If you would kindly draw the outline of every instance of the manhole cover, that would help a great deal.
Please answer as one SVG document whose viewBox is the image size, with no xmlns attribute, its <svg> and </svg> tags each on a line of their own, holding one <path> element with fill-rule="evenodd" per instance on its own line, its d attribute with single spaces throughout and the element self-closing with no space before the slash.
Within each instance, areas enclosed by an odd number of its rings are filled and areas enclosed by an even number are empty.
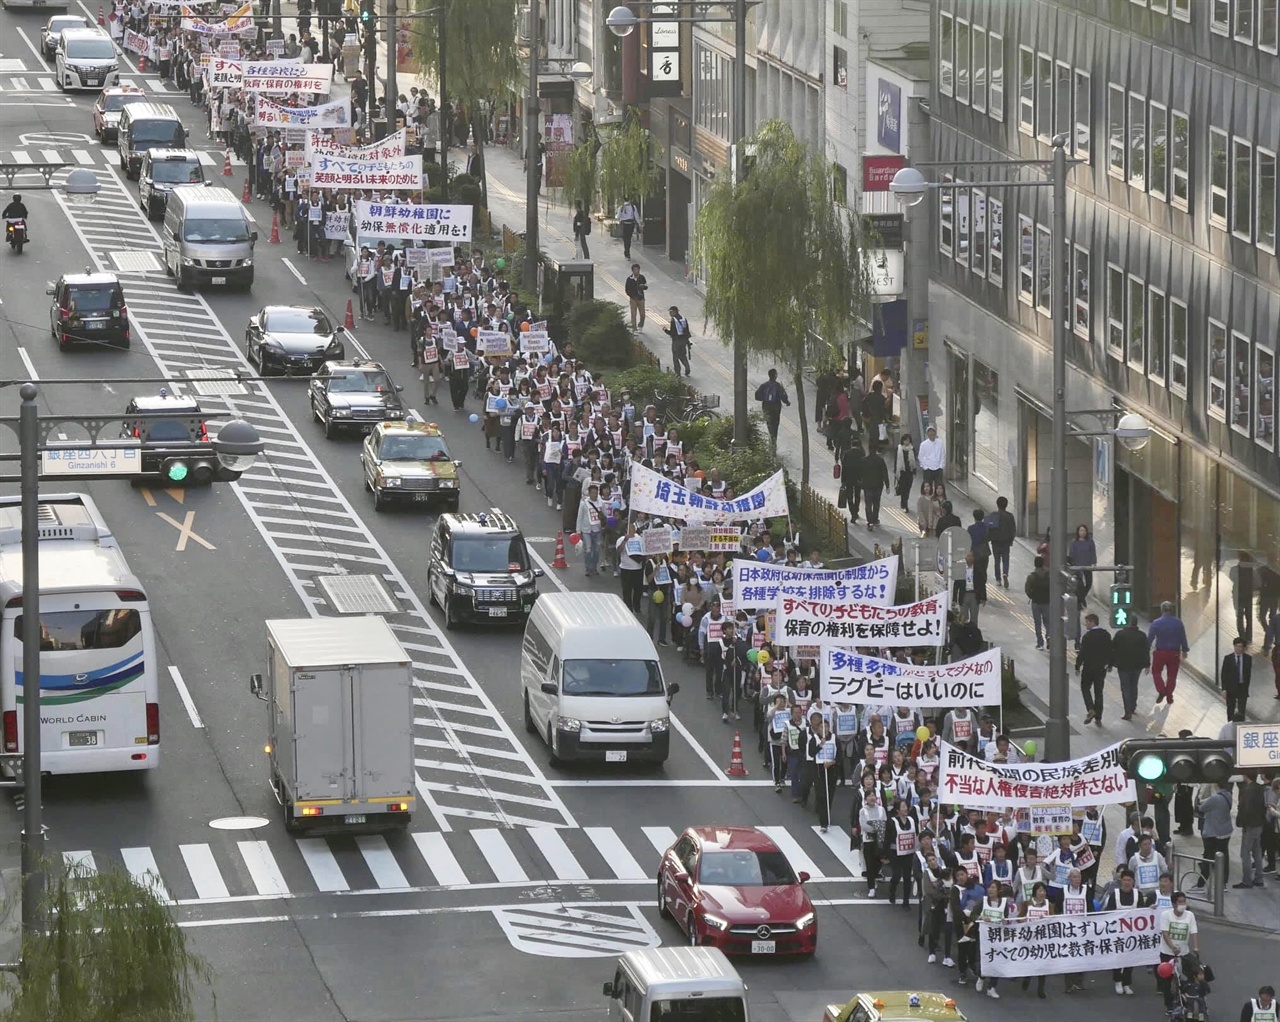
<svg viewBox="0 0 1280 1022">
<path fill-rule="evenodd" d="M 375 575 L 349 574 L 317 575 L 317 583 L 324 591 L 329 603 L 341 614 L 394 614 L 402 611 L 399 603 L 392 597 L 379 577 Z"/>
<path fill-rule="evenodd" d="M 24 60 L 11 58 L 0 58 L 0 72 L 26 72 Z"/>
<path fill-rule="evenodd" d="M 255 816 L 239 816 L 214 819 L 208 824 L 215 829 L 232 831 L 239 830 L 249 830 L 261 828 L 269 825 L 269 819 Z"/>
<path fill-rule="evenodd" d="M 118 271 L 129 272 L 148 272 L 159 271 L 161 267 L 154 253 L 147 251 L 126 251 L 122 252 L 113 252 L 109 254 Z"/>
<path fill-rule="evenodd" d="M 197 393 L 203 396 L 218 396 L 241 395 L 249 392 L 234 373 L 196 370 L 187 370 L 185 374 L 192 382 Z"/>
</svg>

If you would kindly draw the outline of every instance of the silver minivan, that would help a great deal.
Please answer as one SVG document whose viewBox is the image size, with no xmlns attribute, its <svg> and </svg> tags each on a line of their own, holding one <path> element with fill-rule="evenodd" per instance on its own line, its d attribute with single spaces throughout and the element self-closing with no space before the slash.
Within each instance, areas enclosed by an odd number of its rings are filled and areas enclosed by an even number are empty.
<svg viewBox="0 0 1280 1022">
<path fill-rule="evenodd" d="M 172 189 L 168 196 L 161 235 L 165 268 L 182 289 L 203 284 L 240 286 L 248 290 L 252 285 L 254 276 L 253 255 L 258 233 L 251 217 L 239 199 L 228 188 L 182 185 Z"/>
<path fill-rule="evenodd" d="M 188 149 L 167 149 L 155 148 L 144 152 L 139 173 L 138 194 L 139 205 L 149 218 L 156 219 L 163 215 L 169 192 L 175 187 L 183 185 L 203 185 L 208 183 L 198 153 Z"/>
<path fill-rule="evenodd" d="M 627 951 L 618 961 L 613 980 L 603 985 L 603 993 L 609 1001 L 609 1022 L 652 1022 L 656 1020 L 714 1020 L 718 1022 L 749 1022 L 746 985 L 720 949 L 705 947 L 660 947 Z"/>
<path fill-rule="evenodd" d="M 61 89 L 98 89 L 119 85 L 119 58 L 115 44 L 106 32 L 96 27 L 64 30 L 59 37 L 54 56 L 56 85 Z"/>
</svg>

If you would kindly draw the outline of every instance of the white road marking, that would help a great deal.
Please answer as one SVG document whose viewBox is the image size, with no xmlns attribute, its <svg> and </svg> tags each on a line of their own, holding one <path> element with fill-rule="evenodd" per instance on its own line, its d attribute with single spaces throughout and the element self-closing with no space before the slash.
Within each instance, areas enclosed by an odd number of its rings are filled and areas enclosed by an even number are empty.
<svg viewBox="0 0 1280 1022">
<path fill-rule="evenodd" d="M 10 152 L 12 162 L 16 164 L 30 165 L 35 162 L 30 154 L 23 150 L 15 150 Z"/>
<path fill-rule="evenodd" d="M 466 886 L 469 881 L 453 853 L 448 847 L 443 835 L 435 832 L 414 832 L 412 836 L 438 884 L 442 886 Z"/>
<path fill-rule="evenodd" d="M 39 381 L 39 376 L 30 357 L 24 347 L 18 346 L 17 352 L 29 377 L 33 381 Z"/>
<path fill-rule="evenodd" d="M 838 827 L 831 829 L 825 834 L 821 833 L 816 824 L 813 829 L 818 836 L 830 850 L 848 870 L 850 877 L 861 877 L 865 870 L 865 865 L 860 849 L 849 847 L 849 840 L 847 832 Z"/>
<path fill-rule="evenodd" d="M 170 665 L 168 669 L 193 726 L 198 729 L 203 729 L 204 725 L 185 682 L 176 666 Z"/>
<path fill-rule="evenodd" d="M 36 58 L 41 68 L 47 71 L 51 70 L 37 47 L 27 35 L 23 29 L 20 27 L 16 29 L 17 33 L 23 40 L 26 45 Z"/>
<path fill-rule="evenodd" d="M 42 77 L 37 79 L 41 89 L 47 92 L 53 92 L 57 91 L 57 87 L 56 82 L 52 79 Z"/>
<path fill-rule="evenodd" d="M 584 827 L 584 832 L 602 856 L 618 880 L 644 880 L 650 876 L 639 864 L 631 854 L 613 828 L 603 827 Z"/>
<path fill-rule="evenodd" d="M 357 845 L 378 887 L 384 889 L 403 889 L 409 887 L 408 881 L 399 866 L 385 839 L 380 835 L 361 835 L 356 838 Z"/>
<path fill-rule="evenodd" d="M 641 827 L 645 835 L 660 857 L 676 842 L 676 834 L 671 828 L 655 826 Z"/>
<path fill-rule="evenodd" d="M 552 827 L 535 827 L 528 830 L 529 835 L 552 869 L 558 879 L 565 880 L 588 880 L 588 875 L 574 856 L 565 841 L 560 830 Z"/>
<path fill-rule="evenodd" d="M 471 831 L 471 835 L 499 883 L 514 883 L 527 882 L 529 878 L 502 836 L 502 832 L 496 829 L 479 829 Z"/>
<path fill-rule="evenodd" d="M 71 152 L 73 158 L 80 166 L 91 166 L 96 163 L 91 152 L 80 149 L 73 149 Z"/>
<path fill-rule="evenodd" d="M 324 892 L 346 891 L 350 888 L 327 842 L 321 838 L 300 838 L 297 844 L 319 890 Z"/>
<path fill-rule="evenodd" d="M 209 844 L 186 844 L 178 846 L 196 891 L 198 899 L 202 900 L 230 898 L 229 892 L 218 868 Z"/>
<path fill-rule="evenodd" d="M 281 261 L 289 270 L 301 284 L 305 286 L 307 282 L 299 271 L 288 258 L 283 258 Z"/>
<path fill-rule="evenodd" d="M 270 850 L 266 841 L 237 841 L 237 846 L 259 894 L 268 897 L 289 893 L 288 887 Z"/>
<path fill-rule="evenodd" d="M 136 883 L 151 890 L 157 899 L 163 902 L 168 902 L 172 900 L 160 876 L 159 869 L 151 849 L 147 847 L 121 848 L 121 856 L 126 868 Z"/>
<path fill-rule="evenodd" d="M 786 857 L 796 872 L 804 871 L 814 878 L 823 878 L 825 875 L 813 862 L 786 827 L 780 826 L 760 826 L 760 830 L 771 838 Z"/>
</svg>

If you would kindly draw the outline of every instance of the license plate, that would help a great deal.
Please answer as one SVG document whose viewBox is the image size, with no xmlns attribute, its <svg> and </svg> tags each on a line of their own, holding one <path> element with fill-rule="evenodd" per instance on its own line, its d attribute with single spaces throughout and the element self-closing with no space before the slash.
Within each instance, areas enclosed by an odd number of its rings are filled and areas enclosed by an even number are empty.
<svg viewBox="0 0 1280 1022">
<path fill-rule="evenodd" d="M 72 747 L 93 747 L 98 745 L 98 732 L 94 731 L 74 731 L 68 733 L 69 745 Z"/>
<path fill-rule="evenodd" d="M 499 618 L 506 617 L 508 613 L 508 608 L 504 607 L 490 607 L 488 610 L 488 616 L 492 618 Z"/>
<path fill-rule="evenodd" d="M 211 278 L 211 283 L 214 285 L 224 285 L 228 282 L 226 277 L 218 277 L 216 276 Z"/>
<path fill-rule="evenodd" d="M 366 815 L 349 815 L 344 817 L 344 822 L 347 824 L 366 824 Z"/>
<path fill-rule="evenodd" d="M 772 954 L 776 953 L 776 941 L 752 941 L 751 950 L 751 954 Z"/>
<path fill-rule="evenodd" d="M 430 494 L 425 492 L 420 492 L 412 494 L 412 500 L 415 502 L 427 502 L 430 498 Z"/>
<path fill-rule="evenodd" d="M 102 322 L 87 321 L 85 325 L 86 330 L 101 330 L 105 329 L 106 324 Z"/>
<path fill-rule="evenodd" d="M 619 763 L 627 761 L 627 752 L 624 750 L 608 750 L 605 754 L 605 762 L 617 762 Z"/>
</svg>

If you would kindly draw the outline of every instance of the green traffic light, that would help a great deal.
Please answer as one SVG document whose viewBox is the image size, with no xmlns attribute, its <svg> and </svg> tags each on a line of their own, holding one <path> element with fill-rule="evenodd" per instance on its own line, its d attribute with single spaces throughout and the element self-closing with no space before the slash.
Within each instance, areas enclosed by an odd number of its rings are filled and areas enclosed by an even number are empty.
<svg viewBox="0 0 1280 1022">
<path fill-rule="evenodd" d="M 1144 754 L 1136 761 L 1135 772 L 1141 780 L 1150 783 L 1159 781 L 1164 775 L 1166 771 L 1166 765 L 1163 758 L 1156 754 Z"/>
<path fill-rule="evenodd" d="M 1113 626 L 1118 627 L 1125 627 L 1128 623 L 1128 611 L 1122 607 L 1118 607 L 1113 610 L 1112 619 L 1113 617 Z"/>
<path fill-rule="evenodd" d="M 174 462 L 167 467 L 167 475 L 170 480 L 176 482 L 180 482 L 186 479 L 189 470 L 186 462 Z"/>
</svg>

